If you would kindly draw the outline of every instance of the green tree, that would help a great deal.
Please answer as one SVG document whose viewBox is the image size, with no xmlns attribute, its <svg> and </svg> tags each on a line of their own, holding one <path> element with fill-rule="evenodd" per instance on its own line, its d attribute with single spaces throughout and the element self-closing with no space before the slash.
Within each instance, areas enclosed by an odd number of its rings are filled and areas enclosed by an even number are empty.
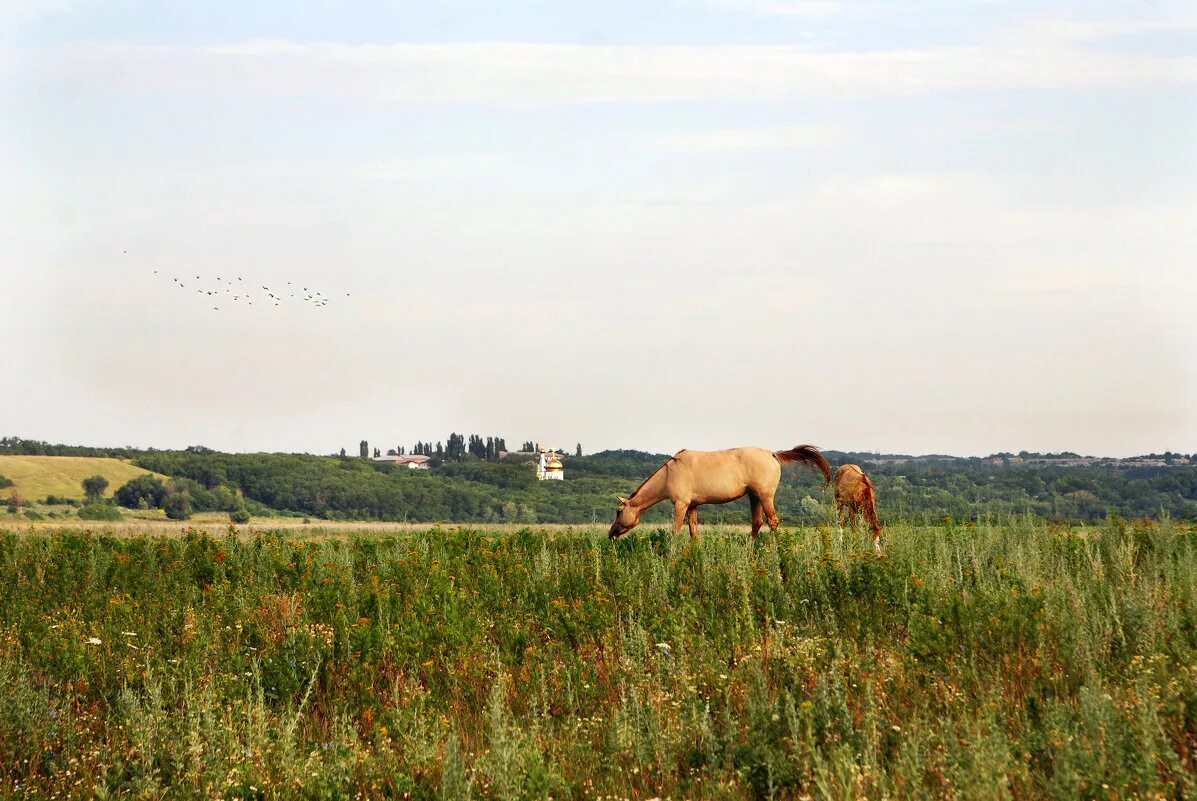
<svg viewBox="0 0 1197 801">
<path fill-rule="evenodd" d="M 367 440 L 362 440 L 359 447 L 360 458 L 365 459 L 369 458 L 369 448 Z"/>
<path fill-rule="evenodd" d="M 139 508 L 143 503 L 148 507 L 161 508 L 166 495 L 166 488 L 160 480 L 151 474 L 146 473 L 131 480 L 117 489 L 113 496 L 119 505 L 128 508 Z"/>
<path fill-rule="evenodd" d="M 580 443 L 578 443 L 576 447 L 576 453 L 575 455 L 580 458 L 583 454 L 582 447 Z"/>
<path fill-rule="evenodd" d="M 185 490 L 171 491 L 167 496 L 163 505 L 167 518 L 174 520 L 185 520 L 191 517 L 191 501 L 190 494 Z"/>
<path fill-rule="evenodd" d="M 102 500 L 103 494 L 109 485 L 109 481 L 104 477 L 100 475 L 94 475 L 84 479 L 81 483 L 88 503 L 94 503 Z"/>
</svg>

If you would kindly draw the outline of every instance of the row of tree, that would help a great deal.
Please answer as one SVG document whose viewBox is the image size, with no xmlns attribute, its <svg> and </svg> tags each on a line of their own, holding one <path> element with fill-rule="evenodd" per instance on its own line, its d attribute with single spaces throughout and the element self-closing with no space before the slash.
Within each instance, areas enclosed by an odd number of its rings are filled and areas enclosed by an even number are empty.
<svg viewBox="0 0 1197 801">
<path fill-rule="evenodd" d="M 418 441 L 413 447 L 412 454 L 428 456 L 442 461 L 463 462 L 469 456 L 494 462 L 500 458 L 500 453 L 506 451 L 505 439 L 497 436 L 488 436 L 484 439 L 479 434 L 469 434 L 468 441 L 465 436 L 454 432 L 449 435 L 448 444 Z M 359 454 L 362 459 L 370 458 L 371 451 L 367 440 L 362 440 L 359 446 Z M 405 447 L 400 446 L 387 451 L 387 455 L 406 455 Z M 381 455 L 379 449 L 374 448 L 372 457 L 377 458 Z M 343 448 L 340 455 L 346 455 Z"/>
</svg>

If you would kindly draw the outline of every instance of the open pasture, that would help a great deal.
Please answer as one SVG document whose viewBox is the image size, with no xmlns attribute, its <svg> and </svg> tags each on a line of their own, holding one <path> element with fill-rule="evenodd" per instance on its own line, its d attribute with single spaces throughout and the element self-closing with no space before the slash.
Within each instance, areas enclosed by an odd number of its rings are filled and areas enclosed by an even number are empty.
<svg viewBox="0 0 1197 801">
<path fill-rule="evenodd" d="M 647 525 L 612 544 L 597 529 L 513 529 L 344 530 L 311 537 L 288 531 L 117 536 L 24 527 L 0 536 L 0 795 L 33 798 L 823 798 L 1177 798 L 1197 795 L 1197 533 L 1190 524 L 1119 521 L 1073 532 L 1030 519 L 995 525 L 886 528 L 886 557 L 875 558 L 863 533 L 842 541 L 833 529 L 793 528 L 752 540 L 711 528 L 696 546 Z"/>
</svg>

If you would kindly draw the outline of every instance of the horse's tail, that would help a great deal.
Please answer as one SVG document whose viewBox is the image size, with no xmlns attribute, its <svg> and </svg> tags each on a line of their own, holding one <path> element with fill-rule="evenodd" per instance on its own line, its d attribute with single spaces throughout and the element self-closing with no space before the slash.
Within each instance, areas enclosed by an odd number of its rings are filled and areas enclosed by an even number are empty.
<svg viewBox="0 0 1197 801">
<path fill-rule="evenodd" d="M 818 448 L 812 445 L 800 445 L 785 451 L 775 451 L 773 455 L 781 464 L 796 462 L 807 464 L 820 470 L 825 478 L 825 483 L 831 483 L 831 466 Z"/>
<path fill-rule="evenodd" d="M 875 494 L 873 485 L 869 478 L 862 474 L 863 485 L 862 502 L 865 514 L 871 525 L 875 534 L 879 534 L 881 530 L 881 526 L 876 515 L 875 504 Z"/>
</svg>

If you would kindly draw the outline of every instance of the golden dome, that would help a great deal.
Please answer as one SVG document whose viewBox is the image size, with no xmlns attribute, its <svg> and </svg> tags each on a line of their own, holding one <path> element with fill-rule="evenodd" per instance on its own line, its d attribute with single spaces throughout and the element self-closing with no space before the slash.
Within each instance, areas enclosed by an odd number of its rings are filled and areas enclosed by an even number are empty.
<svg viewBox="0 0 1197 801">
<path fill-rule="evenodd" d="M 555 458 L 554 458 L 546 463 L 546 470 L 562 470 L 563 466 L 562 462 Z"/>
</svg>

